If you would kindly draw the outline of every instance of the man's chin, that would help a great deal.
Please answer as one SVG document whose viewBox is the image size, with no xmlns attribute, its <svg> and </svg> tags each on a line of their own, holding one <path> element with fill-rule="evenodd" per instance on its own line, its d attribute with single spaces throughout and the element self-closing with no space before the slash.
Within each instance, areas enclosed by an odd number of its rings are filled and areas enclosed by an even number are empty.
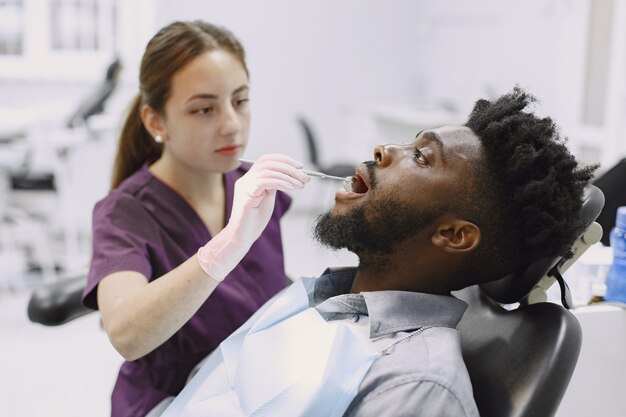
<svg viewBox="0 0 626 417">
<path fill-rule="evenodd" d="M 317 217 L 314 229 L 314 238 L 321 244 L 326 247 L 334 250 L 338 250 L 346 248 L 350 251 L 352 247 L 359 245 L 351 244 L 349 241 L 350 232 L 354 227 L 352 219 L 344 214 L 335 214 L 332 210 Z"/>
</svg>

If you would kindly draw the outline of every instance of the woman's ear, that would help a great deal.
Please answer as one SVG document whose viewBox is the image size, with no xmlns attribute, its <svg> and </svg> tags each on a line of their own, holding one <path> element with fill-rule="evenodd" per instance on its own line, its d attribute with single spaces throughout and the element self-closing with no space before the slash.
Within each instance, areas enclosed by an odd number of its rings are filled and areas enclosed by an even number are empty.
<svg viewBox="0 0 626 417">
<path fill-rule="evenodd" d="M 141 108 L 140 113 L 141 119 L 145 128 L 152 137 L 156 139 L 158 137 L 162 138 L 165 137 L 165 130 L 163 120 L 161 115 L 156 111 L 148 105 L 144 104 Z"/>
<path fill-rule="evenodd" d="M 479 227 L 473 223 L 465 220 L 456 219 L 452 221 L 441 223 L 437 228 L 431 239 L 432 243 L 443 251 L 450 253 L 468 253 L 474 251 L 480 242 L 481 234 Z"/>
</svg>

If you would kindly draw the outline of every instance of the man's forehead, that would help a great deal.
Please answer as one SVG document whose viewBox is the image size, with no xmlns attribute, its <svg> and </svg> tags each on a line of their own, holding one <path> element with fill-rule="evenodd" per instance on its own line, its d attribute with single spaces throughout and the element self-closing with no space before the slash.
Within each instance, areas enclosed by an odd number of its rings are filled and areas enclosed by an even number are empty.
<svg viewBox="0 0 626 417">
<path fill-rule="evenodd" d="M 465 126 L 447 125 L 428 130 L 442 136 L 450 138 L 465 138 L 478 139 L 477 137 L 471 129 Z"/>
<path fill-rule="evenodd" d="M 469 128 L 465 126 L 455 126 L 451 125 L 425 130 L 419 133 L 416 140 L 421 143 L 421 138 L 428 140 L 434 140 L 440 143 L 440 147 L 445 155 L 455 155 L 465 159 L 481 158 L 482 154 L 482 143 L 476 134 Z"/>
</svg>

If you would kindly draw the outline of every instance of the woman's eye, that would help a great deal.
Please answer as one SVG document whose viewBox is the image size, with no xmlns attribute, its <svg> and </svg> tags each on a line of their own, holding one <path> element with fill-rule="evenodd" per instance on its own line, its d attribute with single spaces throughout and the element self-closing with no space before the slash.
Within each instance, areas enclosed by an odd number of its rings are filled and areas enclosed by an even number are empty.
<svg viewBox="0 0 626 417">
<path fill-rule="evenodd" d="M 419 149 L 415 149 L 414 154 L 417 161 L 422 164 L 428 164 L 428 161 Z"/>
<path fill-rule="evenodd" d="M 200 114 L 208 114 L 213 112 L 213 107 L 205 107 L 196 111 L 195 113 Z"/>
<path fill-rule="evenodd" d="M 243 98 L 235 100 L 236 107 L 237 106 L 239 107 L 245 105 L 249 100 L 248 98 Z"/>
</svg>

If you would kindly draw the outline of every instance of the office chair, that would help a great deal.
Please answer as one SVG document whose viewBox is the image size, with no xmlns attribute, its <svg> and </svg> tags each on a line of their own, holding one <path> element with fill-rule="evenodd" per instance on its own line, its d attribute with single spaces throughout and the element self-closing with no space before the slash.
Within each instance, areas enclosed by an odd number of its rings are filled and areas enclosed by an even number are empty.
<svg viewBox="0 0 626 417">
<path fill-rule="evenodd" d="M 619 206 L 626 206 L 626 158 L 624 158 L 600 176 L 594 180 L 593 184 L 603 192 L 606 201 L 604 207 L 597 220 L 605 232 L 601 241 L 606 247 L 610 245 L 609 237 L 610 231 L 615 225 L 616 214 Z"/>
<path fill-rule="evenodd" d="M 122 67 L 120 60 L 117 58 L 109 64 L 106 71 L 104 80 L 99 84 L 93 92 L 83 99 L 66 123 L 66 127 L 71 128 L 81 127 L 86 124 L 88 119 L 92 116 L 100 114 L 104 111 L 104 106 L 106 102 L 117 87 L 120 72 Z"/>
<path fill-rule="evenodd" d="M 45 281 L 58 279 L 58 271 L 73 270 L 78 251 L 80 234 L 79 224 L 73 214 L 72 189 L 73 181 L 69 162 L 72 152 L 80 145 L 87 143 L 84 139 L 92 137 L 87 123 L 89 118 L 104 111 L 105 104 L 117 86 L 121 67 L 120 59 L 115 59 L 108 67 L 104 78 L 88 96 L 82 100 L 62 128 L 53 131 L 24 137 L 25 150 L 23 160 L 18 167 L 1 173 L 9 179 L 5 197 L 12 212 L 4 211 L 0 219 L 0 227 L 4 224 L 19 224 L 21 230 L 34 225 L 43 231 L 35 239 L 31 239 L 32 234 L 21 233 L 22 239 L 15 244 L 27 255 L 29 268 L 35 271 L 39 270 Z M 39 250 L 43 241 L 48 247 L 61 242 L 62 250 L 58 256 L 51 250 Z M 43 155 L 51 166 L 39 167 L 37 155 Z M 52 205 L 45 201 L 39 199 L 54 200 Z"/>
<path fill-rule="evenodd" d="M 355 172 L 355 164 L 351 164 L 343 163 L 327 165 L 321 162 L 319 158 L 317 140 L 310 123 L 305 117 L 298 117 L 297 121 L 301 128 L 305 138 L 308 155 L 309 160 L 315 170 L 334 176 L 342 177 L 353 176 Z"/>
<path fill-rule="evenodd" d="M 82 275 L 56 282 L 41 285 L 36 288 L 31 295 L 27 308 L 27 312 L 30 322 L 37 323 L 48 326 L 56 326 L 61 325 L 95 311 L 85 306 L 81 303 L 81 297 L 86 284 L 86 275 Z"/>
<path fill-rule="evenodd" d="M 468 308 L 458 327 L 462 337 L 462 351 L 474 390 L 474 395 L 481 417 L 547 417 L 555 414 L 571 378 L 579 355 L 582 339 L 581 327 L 574 315 L 567 310 L 572 306 L 568 287 L 561 275 L 587 248 L 600 240 L 602 229 L 595 221 L 604 205 L 604 194 L 596 187 L 590 184 L 585 191 L 582 216 L 588 226 L 573 246 L 574 256 L 568 260 L 558 257 L 541 259 L 497 281 L 474 286 L 455 292 L 455 296 L 467 302 Z M 556 282 L 560 283 L 563 306 L 547 301 L 546 289 Z"/>
</svg>

